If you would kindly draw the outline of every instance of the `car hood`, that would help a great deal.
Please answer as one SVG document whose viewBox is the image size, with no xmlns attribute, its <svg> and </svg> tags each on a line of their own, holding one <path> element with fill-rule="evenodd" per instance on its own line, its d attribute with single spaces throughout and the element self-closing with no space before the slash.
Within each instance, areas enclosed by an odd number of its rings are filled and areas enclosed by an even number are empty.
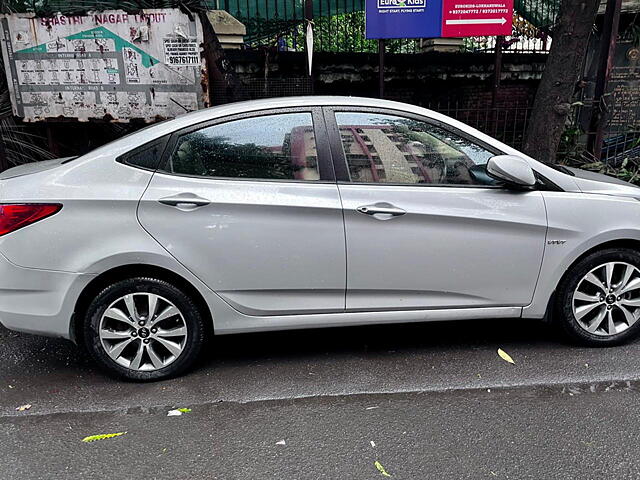
<svg viewBox="0 0 640 480">
<path fill-rule="evenodd" d="M 567 168 L 574 174 L 573 178 L 580 190 L 585 193 L 603 194 L 607 195 L 626 196 L 636 197 L 640 198 L 640 187 L 614 177 L 599 173 L 575 168 Z"/>
<path fill-rule="evenodd" d="M 75 157 L 65 157 L 56 159 L 37 162 L 30 163 L 11 168 L 1 173 L 0 174 L 0 180 L 2 180 L 31 174 L 40 172 L 54 168 Z"/>
</svg>

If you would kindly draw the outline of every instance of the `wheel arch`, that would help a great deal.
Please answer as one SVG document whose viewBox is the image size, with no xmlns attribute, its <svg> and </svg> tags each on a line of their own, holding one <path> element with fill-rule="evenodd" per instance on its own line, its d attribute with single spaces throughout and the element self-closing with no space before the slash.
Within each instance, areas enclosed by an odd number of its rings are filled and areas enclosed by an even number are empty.
<svg viewBox="0 0 640 480">
<path fill-rule="evenodd" d="M 92 299 L 102 290 L 113 283 L 130 278 L 144 276 L 155 278 L 166 281 L 181 289 L 193 299 L 204 318 L 209 330 L 207 334 L 213 333 L 213 318 L 212 313 L 204 297 L 193 284 L 182 276 L 166 268 L 148 264 L 128 264 L 112 268 L 98 275 L 84 287 L 76 301 L 70 324 L 69 338 L 78 345 L 84 317 Z"/>
<path fill-rule="evenodd" d="M 554 316 L 556 295 L 558 289 L 569 273 L 581 260 L 598 251 L 614 248 L 624 248 L 640 252 L 640 240 L 629 238 L 623 238 L 621 239 L 610 240 L 591 247 L 583 252 L 574 259 L 567 267 L 556 283 L 552 293 L 549 298 L 547 305 L 544 321 L 551 322 Z"/>
</svg>

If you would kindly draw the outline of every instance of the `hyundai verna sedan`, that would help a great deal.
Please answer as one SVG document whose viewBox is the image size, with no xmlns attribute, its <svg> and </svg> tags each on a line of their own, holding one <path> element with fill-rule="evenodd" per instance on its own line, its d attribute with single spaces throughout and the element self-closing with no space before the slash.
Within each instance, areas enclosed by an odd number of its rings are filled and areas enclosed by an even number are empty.
<svg viewBox="0 0 640 480">
<path fill-rule="evenodd" d="M 139 381 L 165 378 L 182 373 L 193 364 L 212 334 L 383 323 L 508 318 L 554 319 L 576 340 L 591 346 L 615 345 L 636 336 L 640 323 L 640 188 L 605 176 L 543 164 L 459 122 L 429 110 L 395 102 L 341 97 L 303 97 L 239 103 L 203 110 L 148 127 L 77 158 L 59 159 L 10 169 L 0 176 L 0 322 L 9 329 L 68 338 L 85 347 L 98 364 L 112 374 Z"/>
</svg>

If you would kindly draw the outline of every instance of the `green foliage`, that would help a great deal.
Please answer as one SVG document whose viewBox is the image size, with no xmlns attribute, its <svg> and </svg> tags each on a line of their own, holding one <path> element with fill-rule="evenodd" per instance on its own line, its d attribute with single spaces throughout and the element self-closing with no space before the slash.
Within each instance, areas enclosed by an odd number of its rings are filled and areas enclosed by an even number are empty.
<svg viewBox="0 0 640 480">
<path fill-rule="evenodd" d="M 612 176 L 628 182 L 640 185 L 640 157 L 636 154 L 618 155 L 615 162 L 610 162 L 599 160 L 595 160 L 592 155 L 587 152 L 585 148 L 585 135 L 583 131 L 577 127 L 573 126 L 566 129 L 563 133 L 561 140 L 558 156 L 558 163 L 568 166 L 575 167 Z M 632 145 L 627 147 L 628 151 L 640 145 L 640 138 Z"/>
<path fill-rule="evenodd" d="M 584 132 L 578 127 L 574 125 L 566 128 L 561 137 L 557 157 L 560 163 L 565 164 L 573 162 L 580 162 L 585 155 L 584 142 Z"/>
<path fill-rule="evenodd" d="M 595 161 L 589 162 L 588 160 L 578 164 L 572 165 L 583 169 L 600 173 L 606 174 L 637 185 L 640 185 L 640 158 L 630 156 L 625 158 L 619 166 L 614 166 L 601 161 Z"/>
<path fill-rule="evenodd" d="M 357 11 L 313 18 L 314 51 L 336 52 L 378 53 L 378 41 L 365 38 L 365 11 Z M 246 41 L 251 45 L 270 45 L 274 46 L 279 43 L 291 51 L 305 51 L 305 45 L 306 25 L 304 20 L 285 20 L 277 18 L 270 19 L 239 17 L 241 21 L 247 26 L 248 35 Z M 419 40 L 411 39 L 393 39 L 385 41 L 386 53 L 414 53 L 418 50 Z"/>
</svg>

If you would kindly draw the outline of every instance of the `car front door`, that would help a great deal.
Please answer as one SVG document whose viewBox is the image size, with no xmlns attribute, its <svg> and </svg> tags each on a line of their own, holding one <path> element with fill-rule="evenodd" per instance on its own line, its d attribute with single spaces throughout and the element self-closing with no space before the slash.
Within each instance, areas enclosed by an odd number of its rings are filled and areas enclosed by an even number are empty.
<svg viewBox="0 0 640 480">
<path fill-rule="evenodd" d="M 155 173 L 139 207 L 139 218 L 142 225 L 166 250 L 236 309 L 248 315 L 278 315 L 282 314 L 345 311 L 345 242 L 341 203 L 335 180 L 321 111 L 317 109 L 294 109 L 258 113 L 219 120 L 207 125 L 200 125 L 174 134 L 168 144 L 159 170 Z"/>
<path fill-rule="evenodd" d="M 402 113 L 335 108 L 325 110 L 343 205 L 347 246 L 347 310 L 447 308 L 513 306 L 526 306 L 532 299 L 542 260 L 547 224 L 544 204 L 540 191 L 512 191 L 501 187 L 485 173 L 485 163 L 499 151 L 444 124 Z"/>
</svg>

